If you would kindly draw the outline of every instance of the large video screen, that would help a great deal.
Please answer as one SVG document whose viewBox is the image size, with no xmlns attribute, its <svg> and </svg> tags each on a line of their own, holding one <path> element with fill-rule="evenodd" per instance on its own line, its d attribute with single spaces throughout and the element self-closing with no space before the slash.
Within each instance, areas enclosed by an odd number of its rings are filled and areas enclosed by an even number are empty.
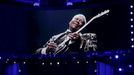
<svg viewBox="0 0 134 75">
<path fill-rule="evenodd" d="M 93 17 L 98 14 L 106 10 L 110 10 L 110 12 L 106 15 L 100 17 L 92 21 L 81 33 L 95 33 L 97 36 L 97 49 L 98 51 L 113 50 L 124 50 L 129 49 L 130 45 L 130 30 L 129 10 L 129 6 L 127 2 L 121 2 L 123 3 L 118 2 L 114 2 L 112 3 L 102 3 L 92 4 L 86 7 L 73 8 L 57 9 L 40 9 L 36 11 L 35 12 L 35 21 L 37 25 L 39 30 L 38 30 L 40 34 L 39 35 L 36 42 L 37 42 L 38 47 L 42 47 L 47 41 L 50 38 L 54 35 L 59 34 L 57 33 L 63 32 L 68 28 L 68 24 L 70 20 L 71 20 L 74 15 L 79 14 L 84 14 L 86 17 L 87 21 L 88 21 Z"/>
</svg>

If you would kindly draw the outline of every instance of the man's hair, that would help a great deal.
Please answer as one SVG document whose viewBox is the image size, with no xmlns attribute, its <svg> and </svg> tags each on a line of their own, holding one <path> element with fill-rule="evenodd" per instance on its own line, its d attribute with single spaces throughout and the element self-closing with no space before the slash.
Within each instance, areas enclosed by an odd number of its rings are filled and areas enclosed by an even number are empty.
<svg viewBox="0 0 134 75">
<path fill-rule="evenodd" d="M 81 16 L 83 19 L 85 25 L 86 23 L 86 17 L 82 14 L 77 14 L 72 18 L 79 16 Z"/>
</svg>

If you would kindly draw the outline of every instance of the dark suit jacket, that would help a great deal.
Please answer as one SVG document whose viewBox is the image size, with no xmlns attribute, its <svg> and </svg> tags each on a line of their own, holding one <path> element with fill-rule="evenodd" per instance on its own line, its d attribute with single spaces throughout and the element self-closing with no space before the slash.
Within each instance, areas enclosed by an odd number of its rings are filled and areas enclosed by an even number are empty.
<svg viewBox="0 0 134 75">
<path fill-rule="evenodd" d="M 76 40 L 71 40 L 67 42 L 66 43 L 65 45 L 67 46 L 62 50 L 59 52 L 58 53 L 58 54 L 67 53 L 73 53 L 77 52 L 77 53 L 90 51 L 93 50 L 91 51 L 96 51 L 97 47 L 97 43 L 96 34 L 92 33 L 87 33 L 81 34 L 80 32 L 80 39 Z M 48 42 L 43 46 L 44 47 L 39 49 L 42 51 L 41 54 L 51 54 L 55 53 L 56 50 L 52 49 L 48 49 L 46 48 L 48 43 L 50 42 L 54 42 L 58 44 L 56 45 L 58 45 L 64 41 L 68 35 L 70 32 L 71 34 L 71 31 L 67 29 L 66 31 L 57 35 L 51 36 L 53 37 L 48 40 L 50 41 L 46 41 Z"/>
</svg>

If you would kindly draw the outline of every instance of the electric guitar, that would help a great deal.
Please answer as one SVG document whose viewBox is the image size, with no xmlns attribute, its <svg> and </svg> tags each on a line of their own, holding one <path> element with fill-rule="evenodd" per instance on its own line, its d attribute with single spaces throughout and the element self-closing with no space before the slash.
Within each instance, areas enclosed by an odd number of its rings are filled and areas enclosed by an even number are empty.
<svg viewBox="0 0 134 75">
<path fill-rule="evenodd" d="M 66 50 L 64 50 L 67 47 L 66 42 L 68 42 L 70 39 L 69 39 L 69 36 L 66 37 L 66 39 L 61 43 L 57 47 L 56 50 L 55 50 L 54 55 L 55 55 L 61 52 L 65 52 Z M 83 30 L 86 26 L 89 25 L 93 20 L 98 18 L 106 14 L 109 13 L 110 10 L 106 10 L 102 12 L 90 19 L 89 21 L 78 30 L 75 33 L 79 33 L 80 31 Z M 63 50 L 64 50 L 64 51 Z"/>
</svg>

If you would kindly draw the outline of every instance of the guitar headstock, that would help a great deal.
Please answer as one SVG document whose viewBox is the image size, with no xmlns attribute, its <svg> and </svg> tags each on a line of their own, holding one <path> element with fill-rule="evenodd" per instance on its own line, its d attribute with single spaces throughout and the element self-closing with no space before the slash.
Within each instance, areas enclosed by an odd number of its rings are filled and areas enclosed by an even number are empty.
<svg viewBox="0 0 134 75">
<path fill-rule="evenodd" d="M 93 17 L 94 18 L 98 18 L 110 12 L 110 10 L 106 10 Z"/>
<path fill-rule="evenodd" d="M 84 25 L 83 24 L 83 28 L 82 26 L 79 30 L 76 31 L 77 34 L 79 32 L 84 28 L 91 22 L 95 19 L 100 17 L 108 13 L 109 13 L 110 10 L 106 10 L 102 12 L 92 18 Z"/>
</svg>

